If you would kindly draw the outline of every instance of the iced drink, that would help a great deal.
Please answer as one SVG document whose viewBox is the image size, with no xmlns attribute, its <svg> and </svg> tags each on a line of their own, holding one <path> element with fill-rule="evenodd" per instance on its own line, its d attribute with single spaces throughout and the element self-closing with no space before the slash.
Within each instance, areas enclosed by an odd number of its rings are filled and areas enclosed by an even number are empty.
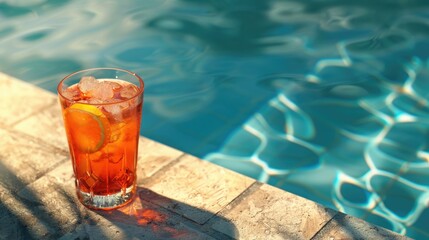
<svg viewBox="0 0 429 240">
<path fill-rule="evenodd" d="M 91 69 L 72 74 L 63 79 L 58 87 L 59 96 L 75 176 L 76 190 L 79 199 L 85 206 L 95 209 L 112 209 L 124 205 L 132 199 L 135 193 L 136 179 L 137 151 L 142 110 L 144 84 L 140 77 L 133 73 L 118 69 Z"/>
</svg>

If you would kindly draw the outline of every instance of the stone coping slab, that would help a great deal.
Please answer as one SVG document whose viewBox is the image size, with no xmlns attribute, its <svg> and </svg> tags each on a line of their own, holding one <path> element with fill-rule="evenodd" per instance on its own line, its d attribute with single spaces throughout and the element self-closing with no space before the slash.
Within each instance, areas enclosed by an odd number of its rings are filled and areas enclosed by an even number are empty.
<svg viewBox="0 0 429 240">
<path fill-rule="evenodd" d="M 137 196 L 133 202 L 122 208 L 111 211 L 94 211 L 86 208 L 78 202 L 74 190 L 73 173 L 59 107 L 56 95 L 10 76 L 0 73 L 0 238 L 5 239 L 215 239 L 408 239 L 408 238 L 353 217 L 335 211 L 303 198 L 257 181 L 146 138 L 140 137 L 139 149 Z"/>
</svg>

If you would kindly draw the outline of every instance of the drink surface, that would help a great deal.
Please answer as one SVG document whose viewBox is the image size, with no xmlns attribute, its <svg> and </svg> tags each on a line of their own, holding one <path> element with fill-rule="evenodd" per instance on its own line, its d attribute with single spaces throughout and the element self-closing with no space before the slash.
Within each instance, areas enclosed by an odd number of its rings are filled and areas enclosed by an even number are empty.
<svg viewBox="0 0 429 240">
<path fill-rule="evenodd" d="M 61 101 L 65 126 L 78 190 L 92 195 L 106 195 L 115 194 L 122 191 L 125 195 L 125 190 L 134 186 L 136 177 L 137 151 L 142 105 L 142 98 L 136 96 L 140 90 L 136 86 L 128 82 L 115 79 L 96 79 L 92 77 L 83 77 L 80 82 L 63 90 Z"/>
</svg>

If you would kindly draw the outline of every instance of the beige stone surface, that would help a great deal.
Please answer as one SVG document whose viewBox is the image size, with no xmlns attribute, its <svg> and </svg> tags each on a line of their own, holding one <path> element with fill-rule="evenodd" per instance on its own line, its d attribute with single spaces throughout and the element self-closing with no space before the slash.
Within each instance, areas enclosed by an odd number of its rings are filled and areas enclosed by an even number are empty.
<svg viewBox="0 0 429 240">
<path fill-rule="evenodd" d="M 182 215 L 196 222 L 201 224 L 205 222 L 248 188 L 254 181 L 251 179 L 201 160 L 189 155 L 185 155 L 174 165 L 170 168 L 163 171 L 149 182 L 145 183 L 145 186 L 158 194 L 182 203 L 182 204 L 169 201 L 163 202 L 162 206 Z M 195 211 L 195 209 L 200 209 L 204 211 Z"/>
<path fill-rule="evenodd" d="M 178 150 L 154 141 L 141 137 L 139 141 L 138 154 L 138 167 L 137 171 L 138 181 L 137 179 L 139 185 L 147 178 L 153 175 L 153 174 L 181 156 L 183 152 Z"/>
<path fill-rule="evenodd" d="M 67 161 L 42 177 L 21 190 L 17 195 L 21 200 L 27 204 L 27 208 L 30 209 L 35 208 L 37 213 L 34 217 L 36 219 L 31 227 L 35 229 L 41 228 L 45 226 L 47 230 L 43 236 L 35 236 L 38 238 L 56 238 L 61 236 L 76 228 L 76 225 L 80 223 L 87 215 L 88 210 L 79 203 L 75 195 L 74 186 L 74 181 L 72 167 L 70 161 Z M 37 220 L 43 220 L 40 222 Z"/>
<path fill-rule="evenodd" d="M 236 226 L 240 239 L 311 239 L 336 213 L 336 212 L 308 200 L 267 185 L 255 185 L 248 193 L 240 199 L 238 199 L 220 213 L 224 219 L 228 219 Z M 229 235 L 231 233 L 225 231 L 224 222 L 218 219 L 214 219 L 210 223 L 214 229 Z"/>
<path fill-rule="evenodd" d="M 41 238 L 48 235 L 50 230 L 50 226 L 47 222 L 49 219 L 39 217 L 39 213 L 37 207 L 30 205 L 22 200 L 13 192 L 10 189 L 6 188 L 0 184 L 0 239 L 26 239 Z"/>
<path fill-rule="evenodd" d="M 23 82 L 2 73 L 0 73 L 0 125 L 9 126 L 31 115 L 41 111 L 47 107 L 47 106 L 55 104 L 56 100 L 55 95 L 45 90 L 35 87 L 29 83 Z"/>
<path fill-rule="evenodd" d="M 200 240 L 207 240 L 216 239 L 197 230 L 188 227 L 180 223 L 176 225 L 168 226 L 167 223 L 161 224 L 150 224 L 150 226 L 139 226 L 123 222 L 123 220 L 119 220 L 115 222 L 101 216 L 99 216 L 92 219 L 87 219 L 84 224 L 79 225 L 75 230 L 68 233 L 60 238 L 58 239 L 65 240 L 88 239 L 168 239 L 187 240 L 191 239 Z"/>
<path fill-rule="evenodd" d="M 18 215 L 23 215 L 25 220 L 32 223 L 31 229 L 32 237 L 49 239 L 52 238 L 73 239 L 77 238 L 108 239 L 115 238 L 120 239 L 141 238 L 158 239 L 171 237 L 177 239 L 213 239 L 204 233 L 186 225 L 180 220 L 180 216 L 173 216 L 160 206 L 149 203 L 141 197 L 146 195 L 139 192 L 146 191 L 139 188 L 137 197 L 131 204 L 117 210 L 109 211 L 92 211 L 84 207 L 79 203 L 74 191 L 74 181 L 71 164 L 68 161 L 20 191 L 15 199 L 21 199 L 20 204 L 16 204 L 17 200 L 9 205 L 20 205 L 13 211 Z M 27 213 L 32 206 L 37 206 L 35 213 L 31 212 Z M 25 202 L 26 206 L 19 206 Z"/>
<path fill-rule="evenodd" d="M 165 201 L 164 196 L 157 196 L 156 200 L 150 199 L 153 203 L 148 202 L 148 197 L 154 196 L 150 190 L 139 187 L 134 201 L 130 204 L 117 210 L 107 211 L 94 211 L 87 209 L 80 204 L 74 192 L 74 181 L 71 164 L 66 162 L 20 191 L 15 198 L 7 197 L 9 201 L 14 198 L 16 200 L 8 205 L 17 206 L 13 210 L 16 214 L 24 217 L 26 223 L 31 223 L 30 232 L 32 237 L 48 239 L 54 239 L 58 238 L 65 239 L 87 238 L 94 239 L 180 239 L 215 239 L 201 230 L 200 226 L 183 219 L 181 215 L 175 215 L 160 206 L 157 201 Z M 37 206 L 35 211 L 30 210 Z"/>
<path fill-rule="evenodd" d="M 142 239 L 215 239 L 202 231 L 197 227 L 188 225 L 180 216 L 173 214 L 157 205 L 149 203 L 138 196 L 132 203 L 120 209 L 106 212 L 98 211 L 89 211 L 87 216 L 83 219 L 81 224 L 72 231 L 64 235 L 61 239 Z"/>
<path fill-rule="evenodd" d="M 68 151 L 67 139 L 65 131 L 60 107 L 58 103 L 43 109 L 39 112 L 19 122 L 13 126 L 13 129 L 26 133 L 31 136 L 41 138 L 48 143 L 62 149 Z"/>
<path fill-rule="evenodd" d="M 399 235 L 393 232 L 383 228 L 377 227 L 366 222 L 360 219 L 347 215 L 339 213 L 312 239 L 317 240 L 329 239 L 332 240 L 355 239 L 381 239 L 398 240 L 402 240 L 411 239 L 404 236 Z"/>
<path fill-rule="evenodd" d="M 42 175 L 56 167 L 59 163 L 66 161 L 67 157 L 67 152 L 47 144 L 41 139 L 34 138 L 23 133 L 8 130 L 0 129 L 0 180 L 2 184 L 13 190 L 17 190 L 41 177 Z"/>
</svg>

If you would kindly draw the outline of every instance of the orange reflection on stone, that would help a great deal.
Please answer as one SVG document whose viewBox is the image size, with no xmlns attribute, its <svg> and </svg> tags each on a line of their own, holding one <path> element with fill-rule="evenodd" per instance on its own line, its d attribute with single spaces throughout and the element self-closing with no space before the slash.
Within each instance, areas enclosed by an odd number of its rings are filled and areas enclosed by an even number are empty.
<svg viewBox="0 0 429 240">
<path fill-rule="evenodd" d="M 111 211 L 104 211 L 100 213 L 112 221 L 135 225 L 141 227 L 143 232 L 145 232 L 151 236 L 156 236 L 156 238 L 166 239 L 185 239 L 189 238 L 191 239 L 197 237 L 193 231 L 189 231 L 188 227 L 182 223 L 179 216 L 170 216 L 168 210 L 154 204 L 149 203 L 143 200 L 139 197 L 137 197 L 129 204 L 121 208 Z"/>
<path fill-rule="evenodd" d="M 146 225 L 152 223 L 160 223 L 165 222 L 166 218 L 166 216 L 152 209 L 138 209 L 136 213 L 136 219 L 138 224 L 141 225 Z"/>
</svg>

